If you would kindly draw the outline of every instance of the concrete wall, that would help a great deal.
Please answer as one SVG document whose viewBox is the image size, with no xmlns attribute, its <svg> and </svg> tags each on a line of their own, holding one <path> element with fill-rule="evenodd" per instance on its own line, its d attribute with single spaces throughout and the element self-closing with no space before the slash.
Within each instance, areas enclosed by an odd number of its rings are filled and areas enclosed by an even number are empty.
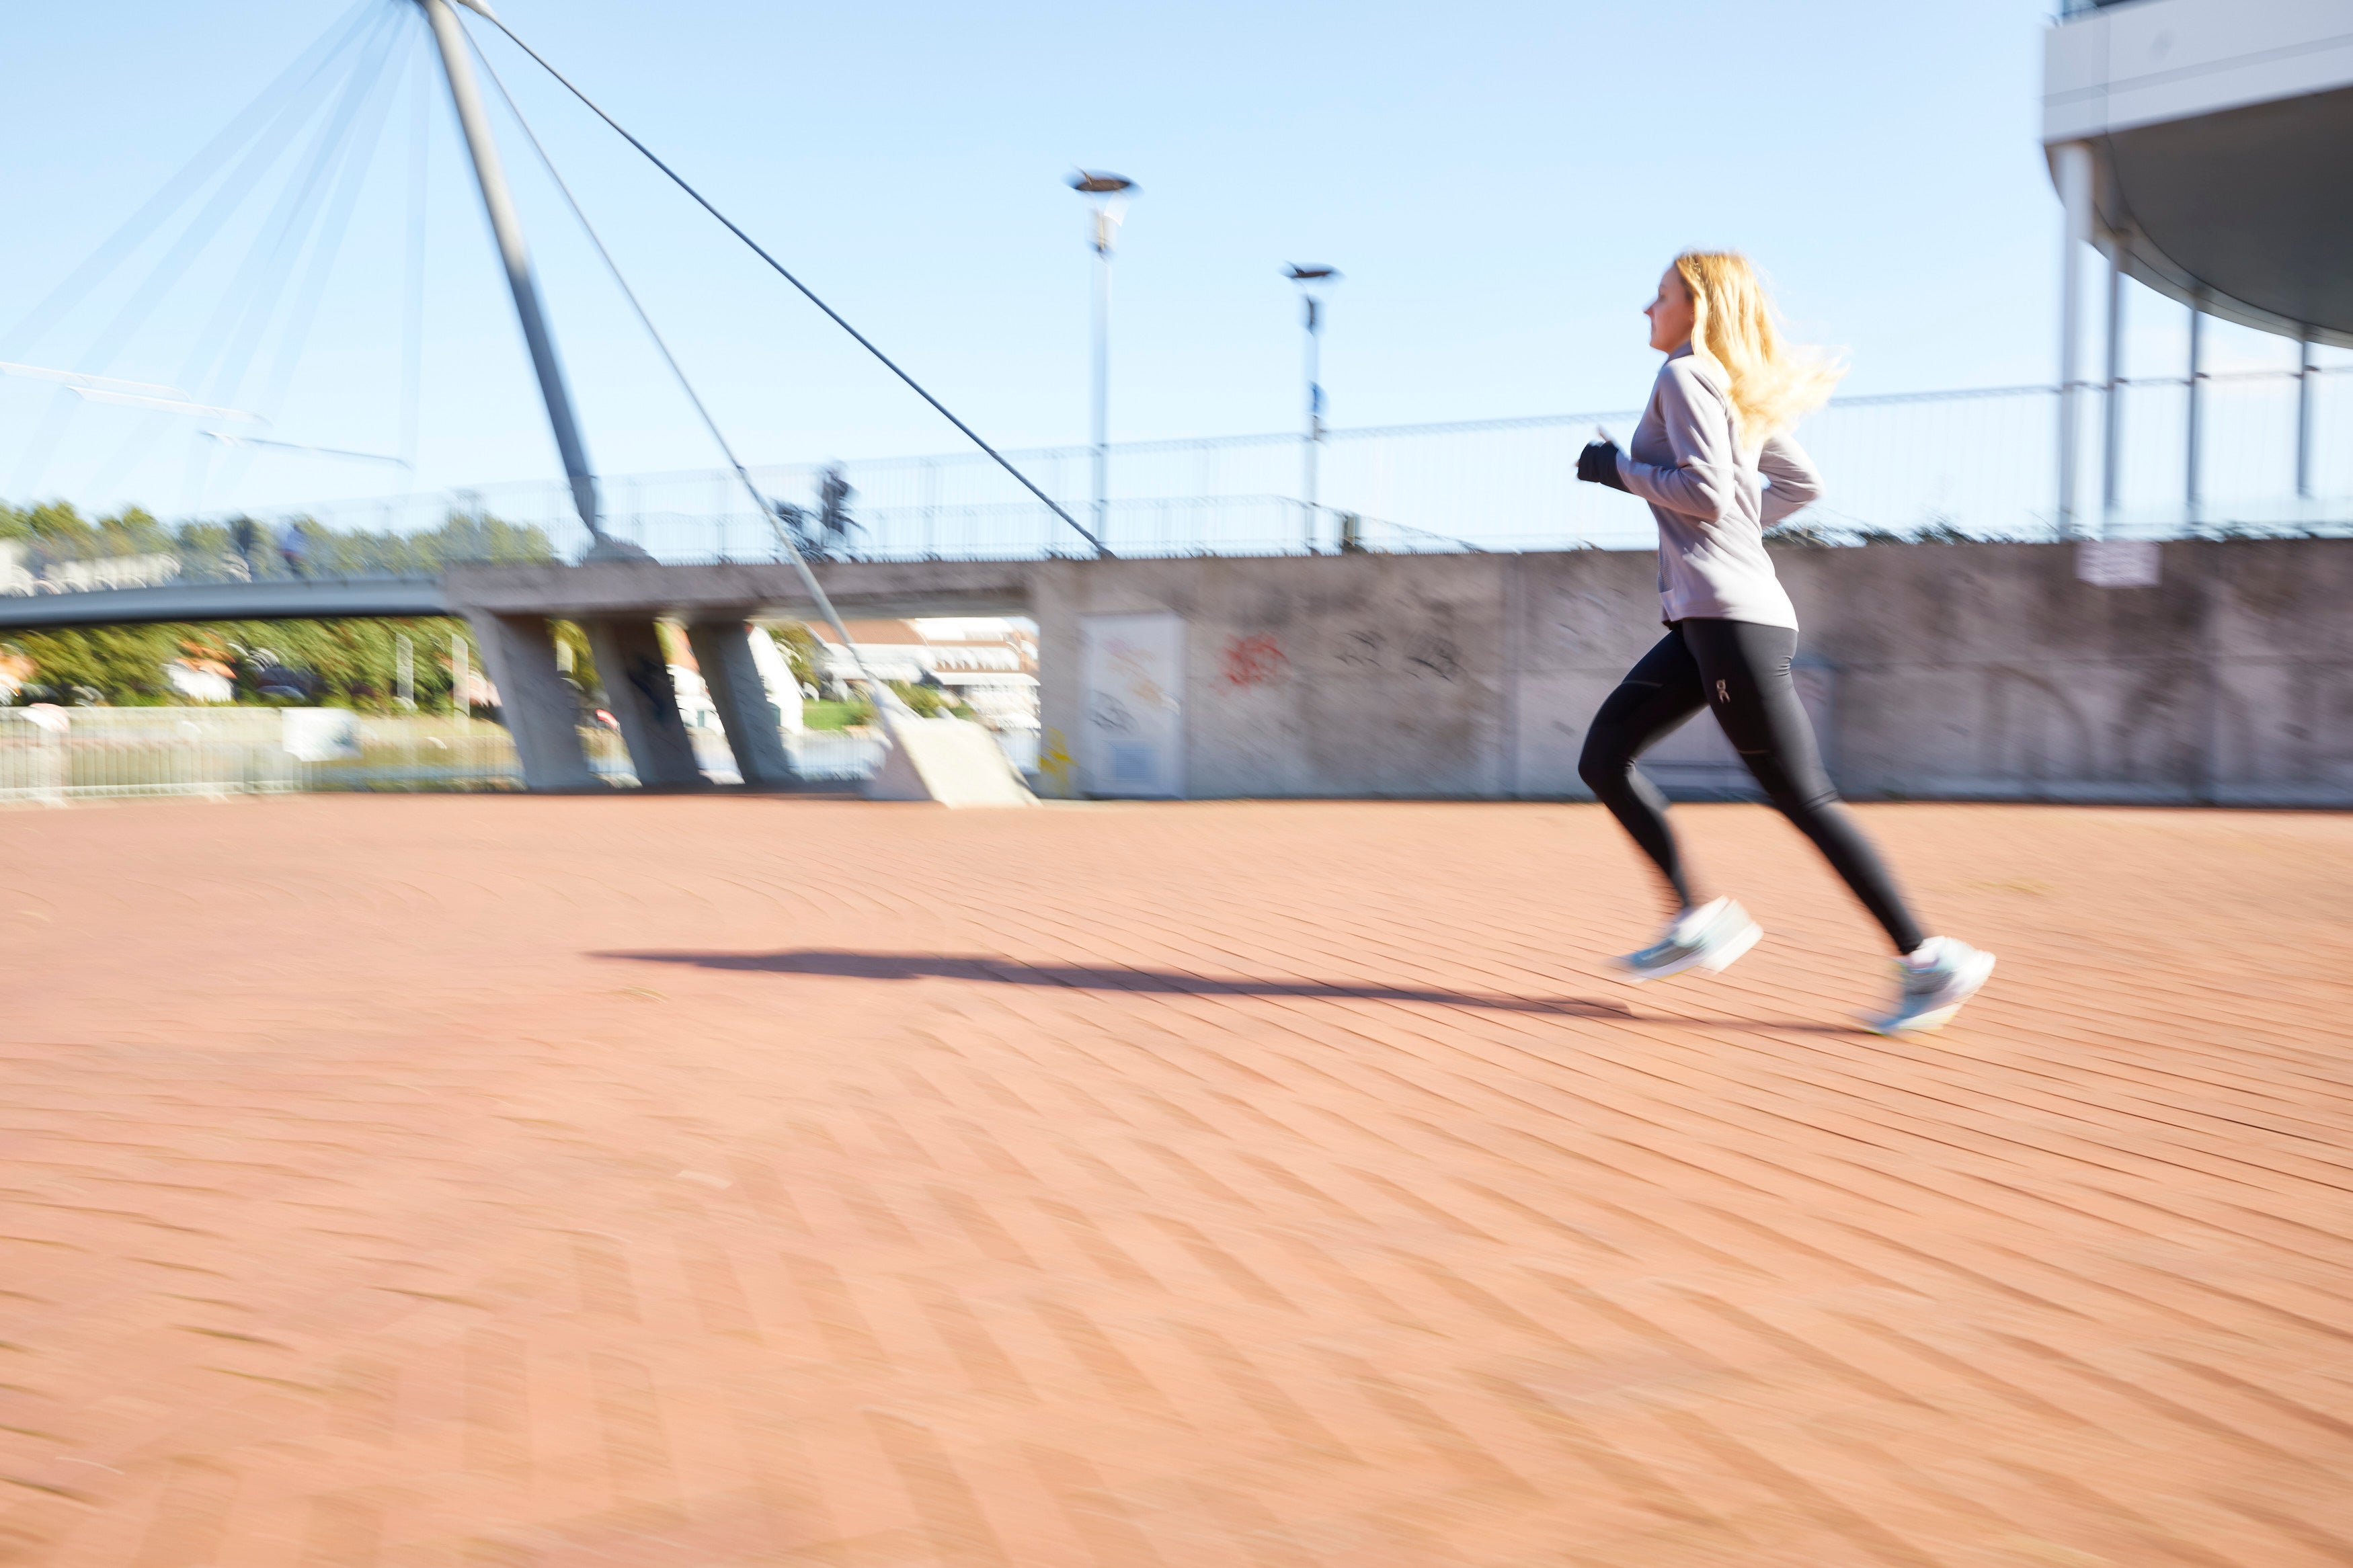
<svg viewBox="0 0 2353 1568">
<path fill-rule="evenodd" d="M 2348 805 L 2353 795 L 2353 540 L 2167 543 L 2158 586 L 2102 589 L 2077 581 L 2073 546 L 2000 544 L 1778 551 L 1776 561 L 1805 622 L 1804 653 L 1830 667 L 1826 752 L 1843 789 L 1855 797 L 2040 799 Z M 1057 562 L 1030 566 L 1050 754 L 1087 721 L 1078 654 L 1083 616 L 1169 610 L 1185 617 L 1185 793 L 1195 796 L 1371 795 L 1580 797 L 1574 766 L 1588 719 L 1623 671 L 1661 632 L 1648 553 L 1577 552 L 1543 554 Z M 1713 743 L 1703 721 L 1671 743 L 1695 758 Z M 1069 777 L 1074 793 L 1098 789 L 1081 763 Z"/>
</svg>

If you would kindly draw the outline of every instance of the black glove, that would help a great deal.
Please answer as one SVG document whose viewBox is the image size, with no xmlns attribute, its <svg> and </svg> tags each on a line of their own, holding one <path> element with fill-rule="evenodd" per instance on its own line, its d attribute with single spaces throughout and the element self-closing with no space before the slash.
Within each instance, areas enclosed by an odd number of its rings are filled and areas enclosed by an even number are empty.
<svg viewBox="0 0 2353 1568">
<path fill-rule="evenodd" d="M 1579 480 L 1600 483 L 1623 491 L 1629 490 L 1620 476 L 1618 463 L 1621 454 L 1614 443 L 1605 440 L 1594 440 L 1582 448 L 1577 460 L 1577 477 Z"/>
</svg>

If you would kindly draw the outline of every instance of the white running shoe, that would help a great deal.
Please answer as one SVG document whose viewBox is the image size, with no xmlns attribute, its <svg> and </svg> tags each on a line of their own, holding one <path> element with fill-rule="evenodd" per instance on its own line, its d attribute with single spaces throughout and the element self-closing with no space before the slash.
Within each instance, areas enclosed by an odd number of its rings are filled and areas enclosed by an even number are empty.
<svg viewBox="0 0 2353 1568">
<path fill-rule="evenodd" d="M 1983 986 L 1996 966 L 1996 957 L 1948 937 L 1930 938 L 1911 954 L 1896 960 L 1900 979 L 1899 993 L 1893 1009 L 1886 1014 L 1862 1020 L 1875 1032 L 1888 1037 L 1932 1032 L 1946 1024 L 1967 1000 Z"/>
<path fill-rule="evenodd" d="M 1728 899 L 1721 898 L 1684 912 L 1668 926 L 1657 943 L 1615 960 L 1634 984 L 1662 979 L 1695 968 L 1719 973 L 1756 944 L 1764 933 L 1741 907 Z"/>
</svg>

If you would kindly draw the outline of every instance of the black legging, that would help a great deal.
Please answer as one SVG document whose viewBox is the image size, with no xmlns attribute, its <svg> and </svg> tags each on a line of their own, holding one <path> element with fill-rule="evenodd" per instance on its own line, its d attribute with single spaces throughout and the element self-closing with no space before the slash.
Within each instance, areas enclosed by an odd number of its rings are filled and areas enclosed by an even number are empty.
<svg viewBox="0 0 2353 1568">
<path fill-rule="evenodd" d="M 1824 769 L 1790 672 L 1798 635 L 1793 629 L 1731 620 L 1693 618 L 1676 622 L 1604 702 L 1590 726 L 1579 762 L 1579 774 L 1659 868 L 1686 908 L 1693 901 L 1662 794 L 1635 768 L 1636 758 L 1704 706 L 1712 708 L 1723 730 L 1772 803 L 1812 841 L 1894 942 L 1899 953 L 1910 953 L 1925 940 L 1885 868 L 1846 811 Z"/>
</svg>

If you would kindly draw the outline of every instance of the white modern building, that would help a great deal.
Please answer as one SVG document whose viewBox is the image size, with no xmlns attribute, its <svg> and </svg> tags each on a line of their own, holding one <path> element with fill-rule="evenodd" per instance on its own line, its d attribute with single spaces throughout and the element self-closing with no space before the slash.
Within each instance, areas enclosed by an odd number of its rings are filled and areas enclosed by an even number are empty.
<svg viewBox="0 0 2353 1568">
<path fill-rule="evenodd" d="M 2080 492 L 2090 394 L 2117 386 L 2121 280 L 2130 279 L 2191 307 L 2185 507 L 2192 521 L 2199 516 L 2202 320 L 2214 316 L 2304 342 L 2297 411 L 2297 493 L 2311 497 L 2315 342 L 2353 347 L 2353 0 L 2064 0 L 2064 14 L 2046 36 L 2042 139 L 2065 215 L 2061 368 L 2060 504 L 2063 524 L 2088 534 L 2091 511 Z M 2107 363 L 2103 375 L 2086 363 L 2082 265 L 2088 247 L 2106 260 Z M 2104 506 L 2114 509 L 2120 399 L 2108 395 L 2101 444 Z"/>
</svg>

